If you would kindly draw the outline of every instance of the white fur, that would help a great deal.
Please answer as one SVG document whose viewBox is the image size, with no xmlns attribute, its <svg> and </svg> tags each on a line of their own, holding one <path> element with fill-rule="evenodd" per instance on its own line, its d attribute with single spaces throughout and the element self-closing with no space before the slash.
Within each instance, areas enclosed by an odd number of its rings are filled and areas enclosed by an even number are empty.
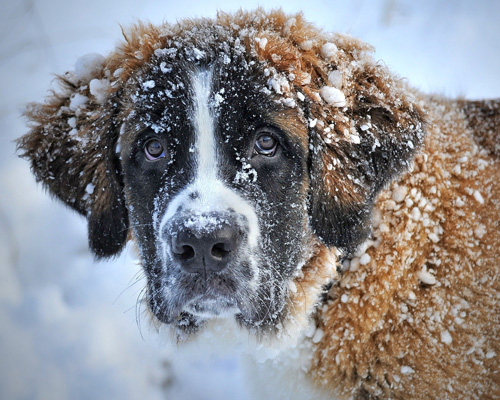
<svg viewBox="0 0 500 400">
<path fill-rule="evenodd" d="M 246 217 L 249 225 L 249 231 L 248 244 L 250 248 L 256 248 L 260 235 L 260 231 L 257 214 L 251 204 L 234 191 L 226 186 L 219 178 L 218 173 L 220 161 L 218 160 L 215 136 L 215 119 L 210 105 L 212 72 L 209 70 L 197 71 L 192 77 L 193 97 L 193 120 L 196 136 L 195 152 L 197 169 L 196 177 L 194 181 L 183 189 L 170 203 L 160 224 L 160 233 L 163 228 L 177 213 L 180 206 L 192 211 L 194 216 L 215 211 L 224 212 L 231 208 L 237 213 Z M 194 192 L 198 193 L 197 199 L 191 199 L 189 195 Z"/>
</svg>

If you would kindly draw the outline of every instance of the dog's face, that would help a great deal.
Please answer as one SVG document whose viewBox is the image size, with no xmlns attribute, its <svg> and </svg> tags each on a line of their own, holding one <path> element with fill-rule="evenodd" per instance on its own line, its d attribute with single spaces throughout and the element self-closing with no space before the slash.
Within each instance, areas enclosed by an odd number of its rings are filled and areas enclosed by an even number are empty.
<svg viewBox="0 0 500 400">
<path fill-rule="evenodd" d="M 205 319 L 224 316 L 235 318 L 243 325 L 260 332 L 274 330 L 304 313 L 306 321 L 325 284 L 333 279 L 331 254 L 349 254 L 369 235 L 371 210 L 378 191 L 407 166 L 423 138 L 421 110 L 404 86 L 368 56 L 369 48 L 355 39 L 338 36 L 330 43 L 299 15 L 289 20 L 280 11 L 270 15 L 256 14 L 221 15 L 218 21 L 203 20 L 164 27 L 138 26 L 127 38 L 127 43 L 105 60 L 96 59 L 85 73 L 69 74 L 61 79 L 65 89 L 46 104 L 33 106 L 28 113 L 34 128 L 19 142 L 36 175 L 55 195 L 88 218 L 90 247 L 100 258 L 117 254 L 130 236 L 137 243 L 148 280 L 149 303 L 155 316 L 162 322 L 176 325 L 187 333 L 196 332 Z"/>
<path fill-rule="evenodd" d="M 304 122 L 296 109 L 287 108 L 269 96 L 265 78 L 258 66 L 249 66 L 246 58 L 234 52 L 222 52 L 196 61 L 183 58 L 156 57 L 134 81 L 129 91 L 134 94 L 129 116 L 122 126 L 120 149 L 126 197 L 132 229 L 140 249 L 148 278 L 151 308 L 157 318 L 166 323 L 192 321 L 227 314 L 234 314 L 245 324 L 268 326 L 281 316 L 288 290 L 287 285 L 309 248 L 307 201 L 308 189 L 308 141 Z"/>
</svg>

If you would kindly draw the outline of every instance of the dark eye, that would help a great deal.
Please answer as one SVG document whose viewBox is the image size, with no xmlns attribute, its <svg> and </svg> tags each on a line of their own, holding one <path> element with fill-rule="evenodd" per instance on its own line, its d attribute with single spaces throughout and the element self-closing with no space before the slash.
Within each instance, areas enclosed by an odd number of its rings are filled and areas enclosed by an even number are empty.
<svg viewBox="0 0 500 400">
<path fill-rule="evenodd" d="M 256 140 L 254 147 L 254 154 L 258 154 L 267 156 L 271 157 L 275 155 L 278 144 L 278 140 L 274 137 L 273 137 L 271 133 L 267 132 L 262 132 Z"/>
<path fill-rule="evenodd" d="M 144 152 L 146 156 L 146 158 L 150 161 L 154 161 L 165 157 L 165 154 L 162 143 L 157 139 L 151 139 L 146 142 L 146 143 L 144 147 Z"/>
</svg>

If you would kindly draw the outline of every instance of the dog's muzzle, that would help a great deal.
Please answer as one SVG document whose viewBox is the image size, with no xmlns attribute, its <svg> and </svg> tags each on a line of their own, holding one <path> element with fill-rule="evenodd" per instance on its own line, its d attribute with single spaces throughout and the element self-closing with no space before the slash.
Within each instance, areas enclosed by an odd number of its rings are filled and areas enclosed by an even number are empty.
<svg viewBox="0 0 500 400">
<path fill-rule="evenodd" d="M 221 272 L 238 258 L 240 248 L 245 240 L 245 231 L 249 230 L 234 216 L 227 213 L 217 212 L 183 215 L 177 217 L 164 227 L 162 238 L 167 245 L 172 260 L 186 272 L 190 273 L 203 274 Z"/>
</svg>

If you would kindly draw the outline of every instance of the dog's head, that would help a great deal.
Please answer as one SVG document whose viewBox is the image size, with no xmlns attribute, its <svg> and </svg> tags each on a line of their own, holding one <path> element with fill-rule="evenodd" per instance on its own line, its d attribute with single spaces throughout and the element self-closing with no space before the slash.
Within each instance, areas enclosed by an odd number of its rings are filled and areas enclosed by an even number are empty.
<svg viewBox="0 0 500 400">
<path fill-rule="evenodd" d="M 370 57 L 371 47 L 347 36 L 326 36 L 305 22 L 300 14 L 290 19 L 281 12 L 220 15 L 216 20 L 197 20 L 159 27 L 140 25 L 125 34 L 126 42 L 107 58 L 89 56 L 78 61 L 75 71 L 59 78 L 64 90 L 50 97 L 45 105 L 32 105 L 27 112 L 32 124 L 30 133 L 18 142 L 36 175 L 56 196 L 88 218 L 90 248 L 99 258 L 116 255 L 130 237 L 137 243 L 147 277 L 150 308 L 159 320 L 191 332 L 209 318 L 227 315 L 256 330 L 275 328 L 301 314 L 308 315 L 326 283 L 335 277 L 335 255 L 351 253 L 370 233 L 370 215 L 376 195 L 386 183 L 406 168 L 423 139 L 422 112 L 406 86 Z"/>
</svg>

